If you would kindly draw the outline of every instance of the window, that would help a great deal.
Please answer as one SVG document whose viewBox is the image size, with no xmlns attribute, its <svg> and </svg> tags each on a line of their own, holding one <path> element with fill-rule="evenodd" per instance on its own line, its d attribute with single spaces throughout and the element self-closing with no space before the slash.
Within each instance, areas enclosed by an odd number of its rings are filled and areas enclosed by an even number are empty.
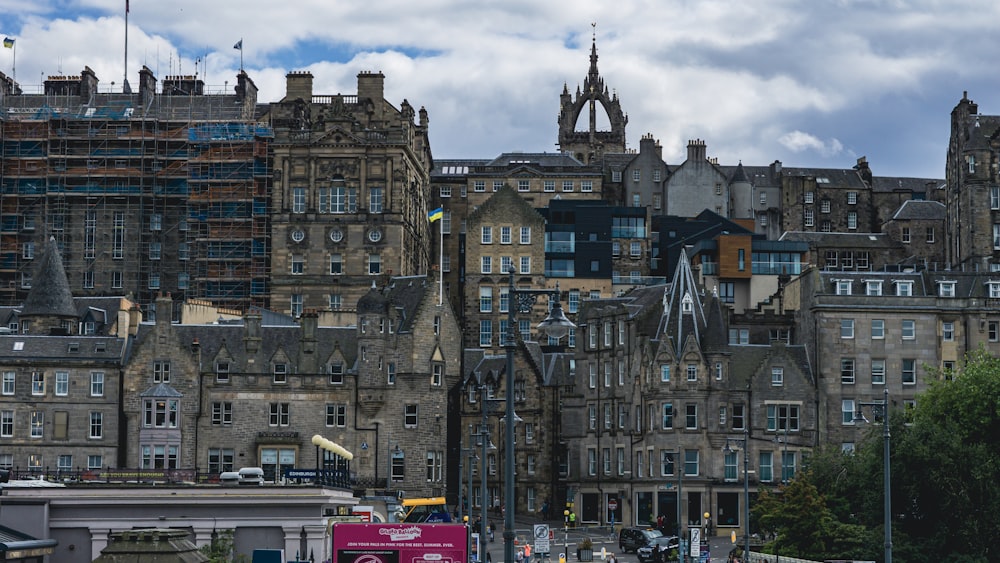
<svg viewBox="0 0 1000 563">
<path fill-rule="evenodd" d="M 988 338 L 990 342 L 995 342 L 1000 341 L 1000 321 L 990 320 L 992 321 L 988 321 Z"/>
<path fill-rule="evenodd" d="M 871 374 L 872 384 L 880 385 L 885 383 L 885 359 L 871 359 Z"/>
<path fill-rule="evenodd" d="M 443 370 L 444 366 L 439 363 L 434 363 L 432 366 L 432 375 L 431 384 L 434 386 L 441 386 L 443 383 Z"/>
<path fill-rule="evenodd" d="M 841 358 L 841 384 L 855 384 L 855 360 L 852 358 Z"/>
<path fill-rule="evenodd" d="M 531 227 L 520 227 L 520 244 L 527 245 L 531 244 Z"/>
<path fill-rule="evenodd" d="M 474 180 L 474 192 L 485 192 L 485 181 L 480 180 L 476 180 L 475 182 Z"/>
<path fill-rule="evenodd" d="M 902 243 L 907 244 L 911 243 L 911 236 L 909 227 L 903 227 L 901 233 L 901 239 Z M 1000 247 L 995 244 L 995 248 L 1000 248 Z M 998 237 L 994 237 L 995 240 Z"/>
<path fill-rule="evenodd" d="M 232 411 L 233 407 L 232 402 L 227 402 L 216 401 L 212 403 L 211 419 L 212 425 L 231 425 L 233 421 L 232 416 Z"/>
<path fill-rule="evenodd" d="M 330 294 L 328 299 L 329 303 L 329 306 L 332 311 L 336 311 L 342 309 L 343 300 L 343 296 L 340 294 Z"/>
<path fill-rule="evenodd" d="M 673 412 L 672 403 L 666 402 L 661 404 L 661 429 L 668 430 L 673 429 Z"/>
<path fill-rule="evenodd" d="M 995 210 L 1000 209 L 1000 186 L 990 186 L 990 209 Z"/>
<path fill-rule="evenodd" d="M 825 199 L 821 201 L 820 210 L 821 213 L 827 214 L 831 212 L 831 204 L 830 200 L 826 199 Z"/>
<path fill-rule="evenodd" d="M 668 364 L 661 364 L 660 369 L 660 378 L 661 382 L 670 382 L 670 374 L 671 366 Z"/>
<path fill-rule="evenodd" d="M 847 194 L 847 203 L 850 205 L 856 205 L 858 202 L 858 192 L 854 191 L 848 191 Z"/>
<path fill-rule="evenodd" d="M 686 375 L 687 381 L 697 381 L 698 377 L 698 369 L 697 364 L 689 363 L 686 367 Z"/>
<path fill-rule="evenodd" d="M 90 389 L 90 395 L 94 397 L 99 397 L 104 395 L 104 380 L 105 376 L 104 372 L 91 372 Z M 68 381 L 68 373 L 64 372 L 57 372 L 57 395 L 58 393 L 59 375 L 65 375 Z"/>
<path fill-rule="evenodd" d="M 12 437 L 14 434 L 14 410 L 5 410 L 0 412 L 0 437 Z"/>
<path fill-rule="evenodd" d="M 99 439 L 103 437 L 103 413 L 99 412 L 90 412 L 90 427 L 89 438 L 94 439 Z"/>
<path fill-rule="evenodd" d="M 954 341 L 955 333 L 954 322 L 942 322 L 942 340 L 948 342 Z"/>
<path fill-rule="evenodd" d="M 346 404 L 326 404 L 326 427 L 346 427 L 347 415 L 347 408 Z"/>
<path fill-rule="evenodd" d="M 797 432 L 799 429 L 799 406 L 796 404 L 785 404 L 780 403 L 766 405 L 767 425 L 768 432 Z"/>
<path fill-rule="evenodd" d="M 931 244 L 935 242 L 935 231 L 934 227 L 927 227 L 925 233 L 925 239 L 926 243 Z"/>
<path fill-rule="evenodd" d="M 815 223 L 814 214 L 814 209 L 805 209 L 804 212 L 804 223 L 805 227 L 813 227 Z"/>
<path fill-rule="evenodd" d="M 952 281 L 946 281 L 944 282 L 940 282 L 939 287 L 939 297 L 955 297 L 956 293 L 955 294 L 956 282 Z"/>
<path fill-rule="evenodd" d="M 4 371 L 2 377 L 2 395 L 15 395 L 15 386 L 16 372 L 12 371 Z"/>
<path fill-rule="evenodd" d="M 330 363 L 328 366 L 328 370 L 330 377 L 329 384 L 339 385 L 344 383 L 344 362 L 336 361 Z"/>
<path fill-rule="evenodd" d="M 155 399 L 145 399 L 143 405 L 143 426 L 147 428 L 176 428 L 178 424 L 179 402 L 177 399 L 170 399 L 159 398 Z"/>
<path fill-rule="evenodd" d="M 369 189 L 369 213 L 382 213 L 384 204 L 384 188 L 380 187 L 373 187 Z"/>
<path fill-rule="evenodd" d="M 500 228 L 500 244 L 512 244 L 512 228 L 508 226 L 504 226 Z"/>
<path fill-rule="evenodd" d="M 854 339 L 854 319 L 841 319 L 840 335 L 842 339 Z"/>
<path fill-rule="evenodd" d="M 565 192 L 572 192 L 574 188 L 573 183 L 573 181 L 569 180 L 564 180 L 562 183 L 562 191 Z"/>
<path fill-rule="evenodd" d="M 269 413 L 268 424 L 272 427 L 278 427 L 289 426 L 290 422 L 290 408 L 289 403 L 269 403 Z"/>
<path fill-rule="evenodd" d="M 153 361 L 153 383 L 170 383 L 170 365 L 169 361 Z"/>
<path fill-rule="evenodd" d="M 546 192 L 554 192 L 555 190 L 555 182 L 552 180 L 545 180 L 543 183 L 543 191 Z"/>
<path fill-rule="evenodd" d="M 521 256 L 520 259 L 520 265 L 519 274 L 531 274 L 531 256 Z"/>
<path fill-rule="evenodd" d="M 530 181 L 526 179 L 519 179 L 517 182 L 517 188 L 519 192 L 526 192 L 530 191 Z"/>
<path fill-rule="evenodd" d="M 916 383 L 916 360 L 905 358 L 901 360 L 901 369 L 902 383 L 911 385 Z"/>
<path fill-rule="evenodd" d="M 493 240 L 492 239 L 492 226 L 481 226 L 481 244 L 492 244 Z"/>
<path fill-rule="evenodd" d="M 912 296 L 913 281 L 896 281 L 896 296 Z"/>
<path fill-rule="evenodd" d="M 873 296 L 882 296 L 882 282 L 870 280 L 866 282 L 866 295 Z"/>
<path fill-rule="evenodd" d="M 45 395 L 45 376 L 44 372 L 32 372 L 32 395 Z"/>
<path fill-rule="evenodd" d="M 488 256 L 481 256 L 481 273 L 486 274 L 492 274 L 492 257 Z"/>
<path fill-rule="evenodd" d="M 299 254 L 293 254 L 291 258 L 290 269 L 290 273 L 294 275 L 299 275 L 303 274 L 304 268 L 304 259 L 303 255 Z"/>
<path fill-rule="evenodd" d="M 880 339 L 884 339 L 885 335 L 885 321 L 882 319 L 873 319 L 871 322 L 871 339 L 875 340 Z"/>
<path fill-rule="evenodd" d="M 369 275 L 377 275 L 381 273 L 381 259 L 380 254 L 373 253 L 368 255 L 368 265 Z"/>
<path fill-rule="evenodd" d="M 771 382 L 772 386 L 779 386 L 783 385 L 783 367 L 771 367 Z"/>
<path fill-rule="evenodd" d="M 902 340 L 910 340 L 915 339 L 915 320 L 902 320 Z"/>
<path fill-rule="evenodd" d="M 494 192 L 500 191 L 498 190 L 503 187 L 504 184 L 503 181 L 498 180 L 494 180 L 492 183 L 492 188 Z"/>
<path fill-rule="evenodd" d="M 404 406 L 404 428 L 416 428 L 418 423 L 418 405 L 414 404 L 408 404 Z"/>
<path fill-rule="evenodd" d="M 698 428 L 698 408 L 697 404 L 687 404 L 685 407 L 685 428 L 689 430 L 693 430 Z"/>
<path fill-rule="evenodd" d="M 699 450 L 684 450 L 684 466 L 683 468 L 685 476 L 697 476 L 699 473 Z"/>
<path fill-rule="evenodd" d="M 493 311 L 493 302 L 492 287 L 480 287 L 479 294 L 480 292 L 479 302 L 480 304 L 479 311 L 483 313 L 488 313 Z"/>
<path fill-rule="evenodd" d="M 30 438 L 42 438 L 44 434 L 44 412 L 40 411 L 31 411 L 29 415 Z"/>
<path fill-rule="evenodd" d="M 851 282 L 848 280 L 836 280 L 836 295 L 851 295 Z M 836 267 L 835 263 L 832 267 Z M 828 263 L 829 266 L 829 260 Z"/>
<path fill-rule="evenodd" d="M 292 213 L 300 214 L 306 212 L 306 188 L 302 187 L 292 188 Z"/>
<path fill-rule="evenodd" d="M 493 324 L 491 320 L 480 320 L 480 336 L 479 341 L 481 347 L 488 347 L 492 345 Z"/>
<path fill-rule="evenodd" d="M 230 448 L 208 448 L 208 469 L 209 473 L 220 473 L 235 470 L 235 450 Z"/>
</svg>

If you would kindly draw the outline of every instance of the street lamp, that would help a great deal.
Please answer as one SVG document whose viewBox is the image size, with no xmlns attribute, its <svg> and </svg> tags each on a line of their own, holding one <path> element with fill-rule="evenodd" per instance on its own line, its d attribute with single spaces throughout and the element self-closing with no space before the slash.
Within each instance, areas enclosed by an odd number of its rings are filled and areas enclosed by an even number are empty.
<svg viewBox="0 0 1000 563">
<path fill-rule="evenodd" d="M 570 510 L 566 509 L 563 511 L 564 519 L 564 551 L 565 559 L 567 562 L 569 558 L 568 549 L 568 526 Z"/>
<path fill-rule="evenodd" d="M 750 502 L 749 489 L 749 423 L 745 421 L 743 431 L 743 439 L 727 438 L 725 451 L 730 452 L 735 451 L 733 444 L 742 447 L 743 453 L 744 493 L 744 549 L 743 562 L 749 561 L 750 547 L 750 511 L 749 506 Z"/>
<path fill-rule="evenodd" d="M 504 563 L 514 563 L 515 558 L 514 541 L 514 514 L 516 506 L 515 495 L 515 473 L 514 438 L 515 424 L 514 401 L 514 360 L 517 343 L 517 313 L 530 313 L 539 295 L 547 295 L 552 304 L 548 316 L 538 325 L 538 329 L 544 331 L 548 336 L 558 339 L 565 335 L 575 326 L 565 315 L 559 302 L 559 289 L 519 289 L 515 284 L 515 270 L 512 266 L 509 271 L 509 292 L 508 323 L 505 342 L 506 354 L 505 395 L 505 439 L 504 480 L 505 484 L 504 503 Z"/>
<path fill-rule="evenodd" d="M 884 509 L 884 563 L 892 563 L 891 507 L 890 435 L 889 416 L 889 401 L 888 388 L 883 388 L 883 401 L 858 402 L 859 407 L 853 418 L 855 422 L 867 421 L 860 408 L 864 406 L 872 407 L 873 417 L 881 414 L 883 427 L 883 469 L 884 477 L 883 481 Z"/>
</svg>

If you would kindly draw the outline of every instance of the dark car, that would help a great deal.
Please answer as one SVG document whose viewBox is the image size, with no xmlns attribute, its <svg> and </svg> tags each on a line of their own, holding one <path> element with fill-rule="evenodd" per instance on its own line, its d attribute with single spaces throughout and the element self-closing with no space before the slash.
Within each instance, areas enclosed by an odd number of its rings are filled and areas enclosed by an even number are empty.
<svg viewBox="0 0 1000 563">
<path fill-rule="evenodd" d="M 648 528 L 622 528 L 619 537 L 619 547 L 622 552 L 626 553 L 630 551 L 634 552 L 641 547 L 646 545 L 655 538 L 662 536 L 662 532 L 656 529 Z"/>
<path fill-rule="evenodd" d="M 636 553 L 640 563 L 649 563 L 657 560 L 654 549 L 659 549 L 664 556 L 658 559 L 661 561 L 667 561 L 666 555 L 672 550 L 679 549 L 680 542 L 678 536 L 661 536 L 651 540 L 648 544 L 637 549 Z"/>
</svg>

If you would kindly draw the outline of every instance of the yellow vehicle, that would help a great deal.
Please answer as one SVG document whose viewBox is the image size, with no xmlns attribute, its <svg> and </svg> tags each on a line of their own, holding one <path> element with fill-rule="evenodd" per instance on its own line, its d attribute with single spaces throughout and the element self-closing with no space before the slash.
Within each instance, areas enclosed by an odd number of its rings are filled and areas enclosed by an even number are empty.
<svg viewBox="0 0 1000 563">
<path fill-rule="evenodd" d="M 408 523 L 429 523 L 452 522 L 452 517 L 449 511 L 444 497 L 427 497 L 421 498 L 404 499 L 401 503 L 403 507 L 405 514 L 402 521 Z"/>
</svg>

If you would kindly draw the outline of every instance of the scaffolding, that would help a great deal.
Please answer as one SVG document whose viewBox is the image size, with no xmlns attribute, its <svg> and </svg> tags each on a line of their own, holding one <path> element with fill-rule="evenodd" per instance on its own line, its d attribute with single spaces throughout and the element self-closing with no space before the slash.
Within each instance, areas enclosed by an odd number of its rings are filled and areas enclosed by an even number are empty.
<svg viewBox="0 0 1000 563">
<path fill-rule="evenodd" d="M 231 94 L 205 95 L 199 80 L 189 76 L 166 77 L 162 93 L 155 93 L 155 80 L 147 68 L 142 69 L 139 94 L 97 94 L 95 75 L 88 69 L 76 77 L 48 77 L 43 95 L 3 95 L 0 105 L 0 303 L 14 305 L 22 303 L 31 284 L 35 257 L 51 237 L 60 245 L 71 290 L 78 295 L 130 294 L 152 315 L 156 295 L 167 291 L 179 299 L 200 298 L 222 307 L 243 310 L 251 306 L 268 307 L 269 258 L 270 129 L 254 122 L 253 104 Z M 245 93 L 249 79 L 242 73 L 240 86 Z"/>
</svg>

